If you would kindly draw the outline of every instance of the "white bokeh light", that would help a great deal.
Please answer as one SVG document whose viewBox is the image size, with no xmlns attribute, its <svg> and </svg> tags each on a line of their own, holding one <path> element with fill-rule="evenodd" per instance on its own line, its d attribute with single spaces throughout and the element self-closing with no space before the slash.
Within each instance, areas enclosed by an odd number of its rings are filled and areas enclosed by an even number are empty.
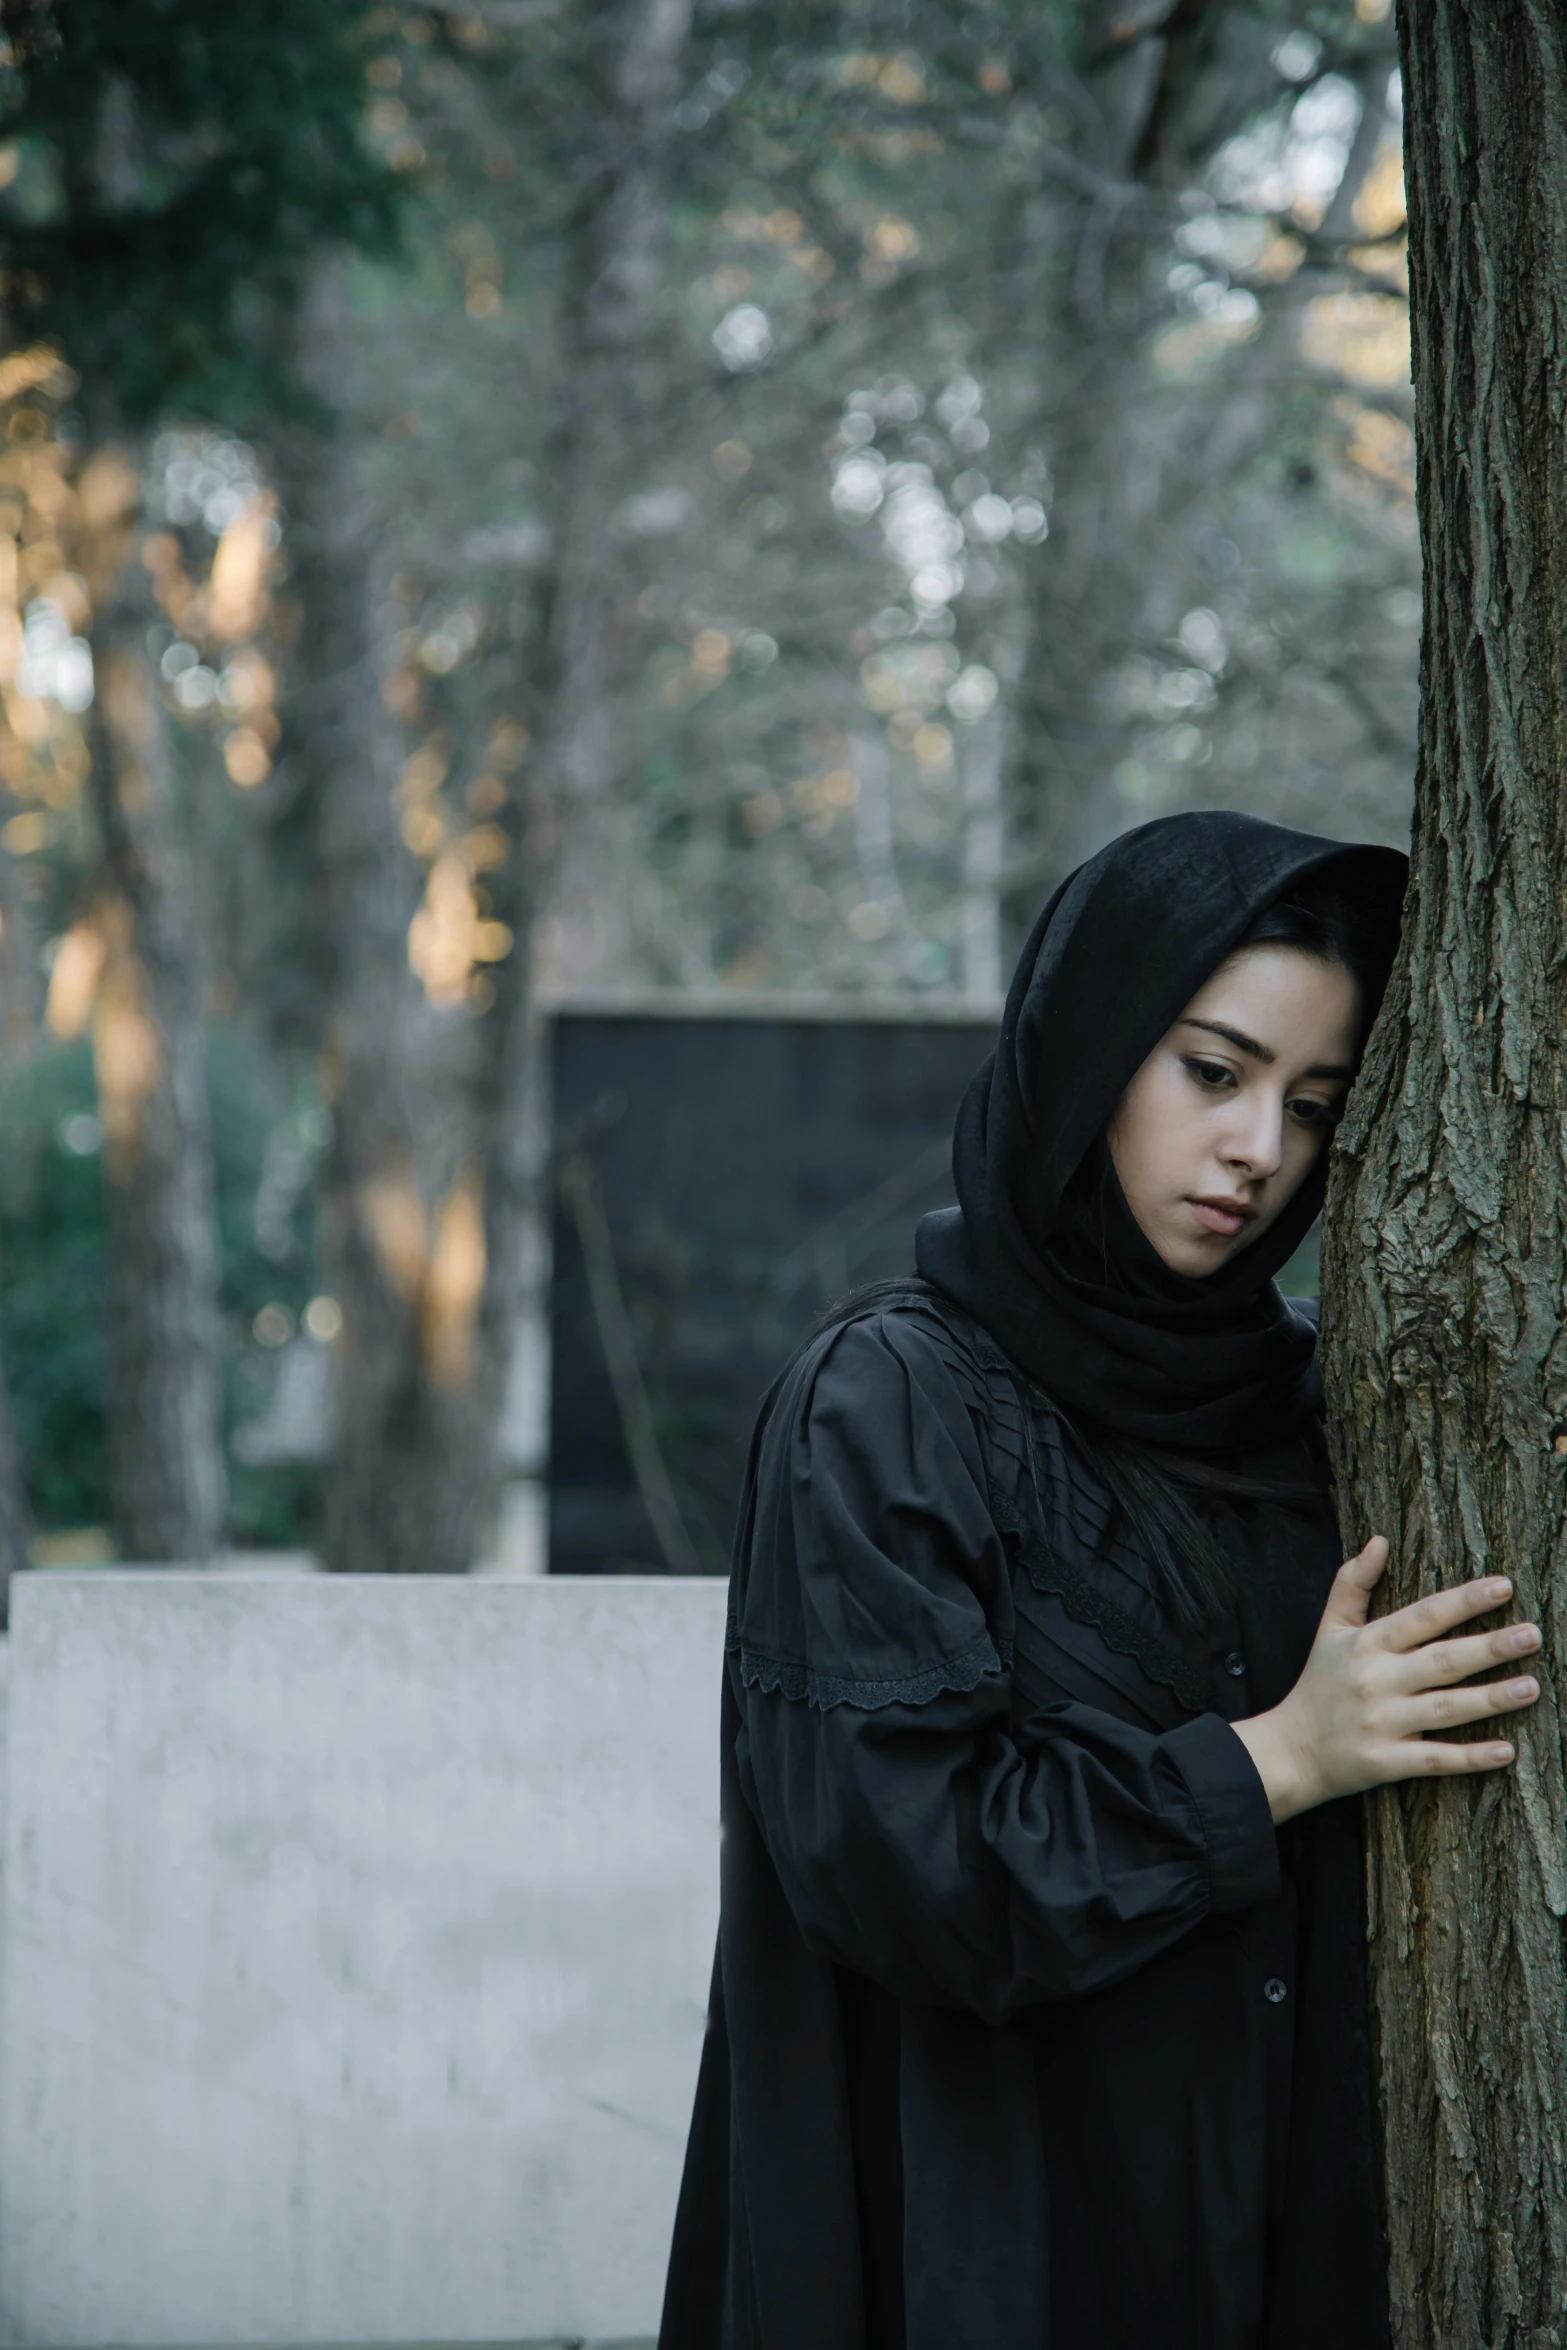
<svg viewBox="0 0 1567 2350">
<path fill-rule="evenodd" d="M 16 679 L 19 692 L 35 700 L 52 701 L 69 713 L 81 713 L 93 700 L 93 667 L 91 651 L 86 639 L 74 634 L 62 610 L 45 597 L 34 601 L 27 614 Z"/>
<path fill-rule="evenodd" d="M 756 305 L 747 303 L 732 308 L 713 331 L 712 341 L 724 366 L 731 372 L 748 372 L 762 367 L 772 355 L 774 345 L 770 322 L 765 311 Z"/>
</svg>

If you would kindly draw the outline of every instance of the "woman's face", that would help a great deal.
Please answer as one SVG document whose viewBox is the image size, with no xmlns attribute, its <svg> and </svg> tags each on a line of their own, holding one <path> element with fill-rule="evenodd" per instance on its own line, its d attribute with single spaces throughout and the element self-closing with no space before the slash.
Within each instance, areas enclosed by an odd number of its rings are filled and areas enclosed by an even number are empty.
<svg viewBox="0 0 1567 2350">
<path fill-rule="evenodd" d="M 1239 950 L 1212 975 L 1129 1083 L 1105 1131 L 1116 1173 L 1138 1226 L 1168 1267 L 1189 1277 L 1211 1274 L 1260 1237 L 1288 1204 L 1326 1146 L 1352 1075 L 1363 1012 L 1358 984 L 1347 970 L 1289 946 L 1263 945 Z"/>
</svg>

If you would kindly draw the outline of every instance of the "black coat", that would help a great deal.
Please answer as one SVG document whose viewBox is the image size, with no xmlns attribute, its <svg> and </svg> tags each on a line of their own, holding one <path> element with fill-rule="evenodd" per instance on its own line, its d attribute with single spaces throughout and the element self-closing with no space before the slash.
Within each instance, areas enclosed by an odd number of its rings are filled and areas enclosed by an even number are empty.
<svg viewBox="0 0 1567 2350">
<path fill-rule="evenodd" d="M 1251 1758 L 1225 1724 L 1275 1704 L 1303 1665 L 1340 1552 L 1327 1505 L 1215 1504 L 1214 1531 L 1236 1562 L 1237 1607 L 1196 1637 L 1161 1611 L 1144 1564 L 1046 1403 L 961 1309 L 913 1297 L 835 1327 L 790 1366 L 757 1430 L 737 1552 L 723 1719 L 722 1918 L 709 2024 L 671 2263 L 660 2350 L 1372 2350 L 1387 2343 L 1384 2272 L 1370 2153 L 1358 1805 L 1331 1804 L 1276 1832 Z"/>
</svg>

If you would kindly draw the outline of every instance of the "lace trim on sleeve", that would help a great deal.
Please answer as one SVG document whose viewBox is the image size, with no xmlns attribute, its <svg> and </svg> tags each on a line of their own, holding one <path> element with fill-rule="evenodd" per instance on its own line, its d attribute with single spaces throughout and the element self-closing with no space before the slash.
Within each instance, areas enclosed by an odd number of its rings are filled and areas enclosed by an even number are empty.
<svg viewBox="0 0 1567 2350">
<path fill-rule="evenodd" d="M 987 1675 L 1003 1673 L 1011 1664 L 987 1632 L 967 1647 L 916 1674 L 897 1678 L 871 1679 L 816 1672 L 801 1660 L 773 1656 L 742 1641 L 732 1618 L 725 1638 L 728 1652 L 738 1657 L 743 1685 L 824 1711 L 841 1704 L 864 1710 L 879 1710 L 894 1704 L 926 1705 L 945 1692 L 968 1693 Z"/>
</svg>

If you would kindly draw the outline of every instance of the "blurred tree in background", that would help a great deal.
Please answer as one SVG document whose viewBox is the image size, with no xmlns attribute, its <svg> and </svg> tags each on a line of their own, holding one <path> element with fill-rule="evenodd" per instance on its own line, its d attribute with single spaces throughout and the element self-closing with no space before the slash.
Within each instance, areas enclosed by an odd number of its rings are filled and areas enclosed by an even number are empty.
<svg viewBox="0 0 1567 2350">
<path fill-rule="evenodd" d="M 252 421 L 291 395 L 276 358 L 279 324 L 297 300 L 304 269 L 324 236 L 386 242 L 392 221 L 386 174 L 360 143 L 365 32 L 305 5 L 211 11 L 177 6 L 118 8 L 83 0 L 25 0 L 9 13 L 2 114 L 14 167 L 3 298 L 11 332 L 69 367 L 74 408 L 56 439 L 51 537 L 26 542 L 27 571 L 43 568 L 80 675 L 75 689 L 53 697 L 82 709 L 91 835 L 57 969 L 61 996 L 83 999 L 52 1004 L 52 1026 L 66 1034 L 92 1009 L 107 1228 L 107 1465 L 110 1514 L 126 1557 L 202 1560 L 223 1540 L 228 1494 L 220 1427 L 219 1232 L 205 1040 L 213 993 L 208 757 L 175 720 L 209 647 L 242 648 L 261 622 L 272 521 L 257 486 L 221 481 L 203 498 L 173 502 L 174 444 L 159 479 L 152 434 L 160 419 Z M 221 533 L 206 576 L 190 573 L 188 531 L 213 520 Z M 46 412 L 25 403 L 13 412 L 22 449 Z M 171 673 L 167 650 L 177 631 L 194 658 Z M 27 797 L 25 757 L 13 784 Z"/>
<path fill-rule="evenodd" d="M 600 984 L 997 995 L 1012 946 L 1058 873 L 1125 824 L 1187 804 L 1237 804 L 1308 825 L 1397 838 L 1407 823 L 1418 617 L 1396 54 L 1384 3 L 944 6 L 933 0 L 490 0 L 478 7 L 43 5 L 13 11 L 0 76 L 4 456 L 0 456 L 0 974 L 6 1059 L 0 1315 L 32 1508 L 45 1528 L 112 1521 L 124 1556 L 216 1542 L 228 1431 L 229 1538 L 303 1540 L 313 1500 L 283 1423 L 322 1426 L 332 1352 L 337 1434 L 318 1508 L 330 1564 L 461 1570 L 490 1542 L 506 1479 L 508 1386 L 534 1268 L 543 1150 L 533 1058 L 538 990 Z"/>
</svg>

